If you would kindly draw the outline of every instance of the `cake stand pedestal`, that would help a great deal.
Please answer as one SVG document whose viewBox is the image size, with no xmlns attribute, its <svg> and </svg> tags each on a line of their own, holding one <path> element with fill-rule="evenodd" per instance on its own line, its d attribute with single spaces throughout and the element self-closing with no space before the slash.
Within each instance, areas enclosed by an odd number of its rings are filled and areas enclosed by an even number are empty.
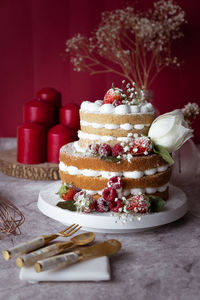
<svg viewBox="0 0 200 300">
<path fill-rule="evenodd" d="M 60 181 L 58 181 L 50 184 L 40 191 L 38 199 L 38 207 L 41 212 L 45 215 L 64 224 L 68 225 L 74 223 L 78 224 L 82 226 L 83 230 L 96 232 L 109 233 L 123 233 L 136 232 L 146 230 L 170 223 L 180 218 L 186 214 L 188 208 L 187 203 L 187 199 L 185 193 L 180 189 L 171 185 L 170 184 L 169 191 L 169 200 L 167 200 L 166 205 L 163 211 L 158 213 L 151 213 L 132 218 L 128 217 L 125 221 L 116 214 L 116 216 L 111 216 L 109 212 L 107 213 L 100 213 L 96 212 L 88 214 L 69 211 L 56 206 L 59 201 L 59 197 L 56 193 L 61 185 Z"/>
</svg>

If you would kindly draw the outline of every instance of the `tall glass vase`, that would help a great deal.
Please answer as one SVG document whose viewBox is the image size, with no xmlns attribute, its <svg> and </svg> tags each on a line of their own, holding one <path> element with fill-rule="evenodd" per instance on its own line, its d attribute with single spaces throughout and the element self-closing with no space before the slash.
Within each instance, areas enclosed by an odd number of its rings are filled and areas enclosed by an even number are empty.
<svg viewBox="0 0 200 300">
<path fill-rule="evenodd" d="M 151 90 L 144 90 L 144 99 L 151 103 L 153 106 L 155 110 L 155 118 L 159 116 L 160 114 L 160 112 L 155 104 L 154 96 L 154 92 Z"/>
<path fill-rule="evenodd" d="M 195 179 L 196 173 L 197 175 L 197 171 L 199 160 L 199 156 L 198 151 L 193 141 L 190 139 L 177 151 L 173 154 L 173 158 L 175 162 L 173 166 L 172 174 L 170 182 L 174 185 L 181 186 L 188 185 L 192 184 Z"/>
</svg>

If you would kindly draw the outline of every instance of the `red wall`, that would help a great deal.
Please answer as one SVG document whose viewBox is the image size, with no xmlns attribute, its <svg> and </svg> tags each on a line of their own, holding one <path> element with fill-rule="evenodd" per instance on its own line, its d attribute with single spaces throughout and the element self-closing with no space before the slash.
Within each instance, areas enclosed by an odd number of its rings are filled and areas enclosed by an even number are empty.
<svg viewBox="0 0 200 300">
<path fill-rule="evenodd" d="M 120 83 L 122 79 L 109 75 L 90 76 L 86 73 L 77 73 L 73 71 L 73 66 L 67 61 L 63 62 L 62 57 L 64 53 L 65 40 L 71 37 L 78 32 L 86 34 L 93 30 L 100 20 L 100 13 L 106 10 L 121 8 L 128 3 L 132 3 L 136 1 L 117 0 L 113 1 L 99 0 L 19 0 L 0 0 L 0 34 L 1 40 L 0 53 L 0 82 L 1 86 L 0 99 L 0 137 L 16 136 L 16 127 L 22 122 L 23 114 L 22 105 L 34 97 L 37 90 L 47 86 L 57 88 L 62 94 L 63 104 L 73 101 L 79 103 L 83 100 L 92 100 L 102 98 L 106 91 L 110 87 L 112 82 Z M 179 0 L 178 2 L 187 13 L 188 24 L 185 28 L 185 37 L 177 45 L 177 51 L 186 64 L 179 70 L 166 70 L 162 72 L 152 86 L 155 96 L 155 103 L 161 113 L 183 107 L 188 101 L 200 103 L 199 88 L 199 78 L 198 73 L 200 66 L 199 56 L 200 52 L 200 42 L 199 38 L 200 26 L 200 20 L 199 16 L 200 6 L 199 1 L 193 0 Z M 200 134 L 198 129 L 200 125 L 200 116 L 194 125 L 195 129 L 195 140 L 200 142 Z M 140 0 L 138 4 L 144 7 L 151 4 L 153 0 Z"/>
</svg>

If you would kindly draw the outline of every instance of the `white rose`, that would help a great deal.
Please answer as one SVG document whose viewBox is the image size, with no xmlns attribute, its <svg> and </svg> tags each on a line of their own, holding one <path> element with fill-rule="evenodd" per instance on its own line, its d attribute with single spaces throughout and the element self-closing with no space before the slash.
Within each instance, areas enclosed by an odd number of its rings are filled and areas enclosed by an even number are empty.
<svg viewBox="0 0 200 300">
<path fill-rule="evenodd" d="M 150 129 L 149 130 L 148 135 L 155 144 L 158 145 L 162 146 L 170 152 L 170 153 L 175 151 L 179 149 L 185 142 L 193 136 L 193 130 L 189 128 L 187 122 L 185 121 L 182 112 L 178 109 L 171 112 L 162 115 L 156 118 L 151 125 Z"/>
</svg>

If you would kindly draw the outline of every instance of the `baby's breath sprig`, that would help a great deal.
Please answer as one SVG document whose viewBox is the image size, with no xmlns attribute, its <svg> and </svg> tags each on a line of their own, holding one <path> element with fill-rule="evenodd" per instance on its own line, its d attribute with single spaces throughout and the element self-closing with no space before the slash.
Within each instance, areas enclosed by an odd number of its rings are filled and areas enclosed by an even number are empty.
<svg viewBox="0 0 200 300">
<path fill-rule="evenodd" d="M 172 54 L 172 49 L 173 41 L 183 36 L 181 29 L 182 25 L 186 23 L 184 10 L 173 0 L 159 0 L 153 4 L 153 8 L 143 12 L 136 12 L 133 7 L 128 6 L 123 9 L 119 9 L 102 13 L 101 21 L 96 30 L 94 30 L 89 38 L 79 33 L 66 41 L 66 56 L 69 56 L 71 62 L 74 66 L 74 70 L 78 72 L 85 71 L 92 75 L 106 73 L 114 73 L 131 82 L 135 82 L 136 89 L 143 87 L 146 91 L 159 73 L 166 67 L 172 66 L 179 67 L 180 63 L 177 57 Z"/>
<path fill-rule="evenodd" d="M 144 101 L 145 99 L 145 97 L 144 88 L 138 89 L 137 90 L 135 82 L 130 83 L 128 82 L 127 84 L 126 80 L 123 80 L 122 82 L 121 91 L 122 89 L 123 102 L 124 104 L 133 105 L 137 105 L 140 101 L 140 103 Z"/>
</svg>

